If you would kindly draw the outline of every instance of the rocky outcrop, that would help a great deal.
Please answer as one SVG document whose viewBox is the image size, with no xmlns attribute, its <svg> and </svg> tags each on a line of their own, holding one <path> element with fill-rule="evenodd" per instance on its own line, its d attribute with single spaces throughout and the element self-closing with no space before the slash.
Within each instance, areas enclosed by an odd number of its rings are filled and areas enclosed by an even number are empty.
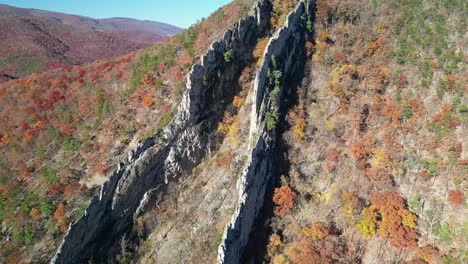
<svg viewBox="0 0 468 264">
<path fill-rule="evenodd" d="M 243 255 L 256 221 L 263 205 L 266 190 L 277 170 L 274 155 L 277 129 L 273 128 L 269 130 L 265 122 L 269 115 L 281 116 L 286 110 L 283 102 L 286 96 L 291 94 L 295 88 L 290 85 L 295 78 L 300 78 L 305 62 L 305 42 L 308 35 L 307 24 L 313 20 L 312 16 L 315 5 L 314 1 L 301 1 L 287 19 L 286 25 L 277 32 L 270 40 L 264 54 L 264 61 L 257 73 L 254 90 L 254 100 L 252 112 L 251 138 L 256 144 L 249 157 L 249 162 L 241 177 L 239 189 L 239 201 L 235 212 L 223 235 L 223 240 L 218 250 L 217 263 L 243 263 Z M 274 89 L 279 87 L 279 91 Z"/>
<path fill-rule="evenodd" d="M 163 139 L 156 144 L 155 138 L 150 138 L 140 144 L 138 148 L 130 153 L 128 161 L 120 164 L 118 169 L 111 174 L 107 182 L 103 185 L 99 197 L 94 198 L 79 221 L 71 225 L 61 245 L 50 263 L 86 263 L 92 258 L 95 263 L 112 263 L 116 254 L 114 245 L 132 228 L 135 213 L 141 213 L 151 196 L 164 191 L 164 187 L 169 181 L 185 175 L 200 161 L 213 146 L 211 142 L 213 132 L 226 106 L 233 98 L 237 91 L 233 88 L 233 84 L 240 74 L 243 67 L 249 59 L 256 42 L 266 32 L 271 8 L 269 0 L 258 0 L 255 5 L 250 16 L 240 21 L 224 34 L 222 39 L 213 43 L 208 51 L 201 59 L 201 63 L 193 66 L 188 78 L 187 88 L 176 115 L 164 132 Z M 225 60 L 225 52 L 231 53 L 231 60 Z"/>
<path fill-rule="evenodd" d="M 187 88 L 175 117 L 164 131 L 162 139 L 156 143 L 156 138 L 150 138 L 140 144 L 137 149 L 129 153 L 128 161 L 120 164 L 102 187 L 99 197 L 94 198 L 79 221 L 71 225 L 59 249 L 51 262 L 56 263 L 86 263 L 90 258 L 99 263 L 114 262 L 115 246 L 123 235 L 131 231 L 135 217 L 145 211 L 151 200 L 160 199 L 167 183 L 187 174 L 198 164 L 215 145 L 213 141 L 213 133 L 226 107 L 238 92 L 233 85 L 239 76 L 243 68 L 251 58 L 252 51 L 258 39 L 266 33 L 270 17 L 271 5 L 269 0 L 258 0 L 255 5 L 250 16 L 240 21 L 218 41 L 214 42 L 199 64 L 194 65 L 188 77 Z M 304 45 L 308 32 L 306 26 L 315 3 L 310 0 L 300 2 L 295 9 L 288 17 L 285 25 L 270 40 L 264 55 L 264 60 L 256 76 L 252 113 L 251 138 L 256 143 L 251 152 L 248 165 L 244 172 L 239 186 L 240 197 L 237 209 L 225 231 L 222 243 L 218 251 L 218 263 L 241 263 L 242 256 L 263 204 L 266 188 L 271 182 L 277 165 L 274 161 L 275 142 L 277 135 L 276 129 L 268 129 L 265 124 L 268 114 L 282 115 L 286 110 L 282 103 L 285 97 L 293 91 L 295 87 L 286 85 L 299 76 L 304 64 Z M 225 53 L 231 53 L 230 60 L 226 60 Z"/>
</svg>

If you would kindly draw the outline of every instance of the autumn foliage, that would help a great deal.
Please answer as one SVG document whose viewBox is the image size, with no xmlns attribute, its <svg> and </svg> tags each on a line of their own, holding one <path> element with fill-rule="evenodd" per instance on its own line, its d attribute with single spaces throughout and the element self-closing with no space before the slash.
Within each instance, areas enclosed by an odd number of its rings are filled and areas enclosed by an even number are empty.
<svg viewBox="0 0 468 264">
<path fill-rule="evenodd" d="M 353 219 L 353 215 L 354 211 L 358 209 L 360 203 L 360 199 L 359 198 L 356 194 L 349 192 L 345 192 L 340 195 L 340 199 L 343 204 L 342 206 L 342 210 L 346 218 L 349 222 L 354 223 Z"/>
<path fill-rule="evenodd" d="M 142 101 L 142 105 L 148 107 L 150 107 L 154 104 L 153 97 L 151 94 L 152 93 L 147 93 L 143 96 Z"/>
<path fill-rule="evenodd" d="M 233 144 L 238 142 L 238 121 L 236 117 L 229 114 L 226 114 L 223 119 L 222 122 L 219 123 L 217 128 L 218 132 L 224 136 L 229 135 L 229 138 Z"/>
<path fill-rule="evenodd" d="M 448 192 L 449 200 L 450 204 L 455 205 L 462 205 L 464 202 L 464 193 L 461 191 L 455 190 L 451 190 Z"/>
<path fill-rule="evenodd" d="M 296 106 L 288 113 L 287 118 L 287 120 L 292 127 L 292 130 L 297 140 L 301 141 L 305 138 L 306 118 L 305 113 L 302 107 L 298 106 Z"/>
<path fill-rule="evenodd" d="M 367 151 L 367 150 L 364 145 L 358 142 L 353 142 L 351 145 L 350 149 L 350 153 L 352 157 L 356 159 L 360 159 L 362 158 L 366 155 Z"/>
<path fill-rule="evenodd" d="M 383 193 L 375 193 L 370 197 L 371 205 L 363 210 L 361 213 L 362 219 L 358 225 L 365 237 L 370 238 L 375 232 L 389 241 L 391 245 L 397 248 L 416 248 L 418 236 L 414 229 L 416 225 L 416 216 L 405 208 L 405 203 L 402 197 L 395 193 L 387 192 Z"/>
<path fill-rule="evenodd" d="M 305 235 L 315 241 L 315 240 L 319 240 L 324 238 L 332 234 L 332 233 L 323 223 L 319 222 L 315 222 L 309 227 L 307 227 L 303 228 L 303 231 L 304 235 Z"/>
<path fill-rule="evenodd" d="M 283 26 L 286 17 L 288 13 L 290 3 L 294 2 L 291 0 L 280 0 L 282 1 L 276 0 L 272 0 L 273 6 L 273 13 L 270 19 L 270 24 L 273 30 L 276 30 Z"/>
<path fill-rule="evenodd" d="M 377 3 L 370 1 L 320 1 L 316 2 L 313 37 L 306 45 L 308 60 L 304 67 L 306 76 L 300 105 L 306 114 L 307 129 L 303 132 L 307 144 L 295 144 L 298 138 L 292 121 L 284 138 L 289 140 L 291 134 L 296 140 L 288 142 L 291 180 L 288 185 L 298 193 L 295 210 L 270 225 L 281 238 L 281 244 L 270 261 L 282 263 L 359 263 L 372 258 L 385 262 L 405 262 L 420 257 L 419 263 L 463 263 L 463 253 L 456 249 L 464 238 L 461 230 L 464 226 L 463 218 L 453 212 L 454 207 L 460 209 L 466 204 L 464 191 L 467 160 L 463 156 L 463 126 L 466 122 L 465 75 L 463 69 L 463 37 L 449 39 L 457 23 L 446 22 L 449 16 L 463 17 L 462 10 L 454 4 L 423 1 L 386 1 Z M 340 262 L 332 258 L 320 258 L 320 246 L 337 251 L 339 247 L 333 247 L 323 242 L 332 240 L 335 236 L 329 235 L 321 239 L 313 234 L 321 230 L 313 227 L 317 220 L 324 221 L 324 225 L 333 230 L 333 224 L 338 223 L 342 237 L 361 251 L 359 259 Z M 437 227 L 438 223 L 449 219 L 449 228 Z M 272 25 L 274 30 L 280 18 L 273 16 Z M 430 244 L 434 247 L 418 248 L 418 243 Z M 429 9 L 424 20 L 418 20 L 420 14 Z M 281 9 L 282 3 L 273 1 L 274 8 Z M 325 191 L 330 198 L 327 203 L 322 197 Z M 389 246 L 376 250 L 376 243 Z M 435 257 L 439 249 L 444 261 Z M 362 237 L 354 237 L 354 231 L 360 231 Z M 442 187 L 450 188 L 447 194 Z"/>
<path fill-rule="evenodd" d="M 281 238 L 278 234 L 272 234 L 269 238 L 269 242 L 267 246 L 267 253 L 270 258 L 271 258 L 277 253 L 279 246 L 281 246 L 282 243 Z"/>
<path fill-rule="evenodd" d="M 53 215 L 52 219 L 57 222 L 58 221 L 64 217 L 65 213 L 65 208 L 64 204 L 60 203 Z"/>
<path fill-rule="evenodd" d="M 273 197 L 273 201 L 276 206 L 275 209 L 275 213 L 280 216 L 285 216 L 288 211 L 294 206 L 294 200 L 296 196 L 296 193 L 288 186 L 282 186 L 280 187 L 275 189 L 274 192 Z"/>
<path fill-rule="evenodd" d="M 326 170 L 331 171 L 335 169 L 336 168 L 340 153 L 340 150 L 336 147 L 329 147 L 325 152 L 325 169 L 328 169 Z"/>
<path fill-rule="evenodd" d="M 317 240 L 312 240 L 311 238 L 304 236 L 300 236 L 295 244 L 285 248 L 285 252 L 289 259 L 295 264 L 301 264 L 322 263 L 326 264 L 339 263 L 354 263 L 355 259 L 354 260 L 355 251 L 352 246 L 347 245 L 343 240 L 337 236 L 331 234 Z"/>
<path fill-rule="evenodd" d="M 267 45 L 269 40 L 268 38 L 264 38 L 264 39 L 259 40 L 252 54 L 255 59 L 257 59 L 257 65 L 261 65 L 262 61 L 263 54 Z"/>
</svg>

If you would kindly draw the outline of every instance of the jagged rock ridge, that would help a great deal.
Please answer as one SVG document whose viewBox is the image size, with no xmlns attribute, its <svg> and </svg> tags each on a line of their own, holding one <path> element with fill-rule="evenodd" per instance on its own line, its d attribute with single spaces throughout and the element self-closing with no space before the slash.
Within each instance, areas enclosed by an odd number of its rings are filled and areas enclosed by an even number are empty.
<svg viewBox="0 0 468 264">
<path fill-rule="evenodd" d="M 69 230 L 51 263 L 85 263 L 91 258 L 99 262 L 112 262 L 115 255 L 113 247 L 120 239 L 122 235 L 131 230 L 134 214 L 143 210 L 144 206 L 141 201 L 148 201 L 155 188 L 162 192 L 169 181 L 182 176 L 201 161 L 210 147 L 210 136 L 214 130 L 227 101 L 231 100 L 236 91 L 230 90 L 232 81 L 239 75 L 245 60 L 249 57 L 257 39 L 266 32 L 271 10 L 269 1 L 257 1 L 252 11 L 251 15 L 237 23 L 232 29 L 227 31 L 221 40 L 214 42 L 199 64 L 194 65 L 188 77 L 187 89 L 177 113 L 170 125 L 165 130 L 163 139 L 156 143 L 157 137 L 149 138 L 130 154 L 128 162 L 120 164 L 118 169 L 112 174 L 102 188 L 100 196 L 94 198 L 79 221 L 70 226 Z M 224 54 L 231 51 L 232 60 L 226 61 Z"/>
<path fill-rule="evenodd" d="M 277 129 L 268 130 L 265 122 L 267 111 L 278 111 L 280 115 L 285 113 L 281 102 L 297 88 L 290 85 L 296 77 L 301 77 L 305 61 L 305 42 L 308 36 L 307 23 L 311 23 L 315 5 L 315 1 L 301 1 L 287 19 L 286 25 L 274 34 L 266 48 L 263 63 L 256 76 L 254 92 L 254 101 L 252 113 L 251 136 L 256 143 L 249 157 L 249 162 L 242 176 L 239 191 L 239 200 L 237 208 L 223 235 L 223 240 L 218 250 L 218 256 L 217 263 L 241 263 L 243 255 L 256 220 L 262 207 L 267 187 L 271 183 L 273 175 L 277 172 L 274 153 Z M 280 89 L 271 101 L 272 89 L 267 79 L 269 75 L 273 74 L 273 70 L 278 70 L 282 73 Z"/>
</svg>

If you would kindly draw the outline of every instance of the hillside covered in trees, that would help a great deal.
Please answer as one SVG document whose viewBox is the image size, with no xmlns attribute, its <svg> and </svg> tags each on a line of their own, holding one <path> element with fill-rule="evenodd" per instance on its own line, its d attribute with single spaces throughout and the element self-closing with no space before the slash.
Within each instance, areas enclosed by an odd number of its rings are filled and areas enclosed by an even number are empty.
<svg viewBox="0 0 468 264">
<path fill-rule="evenodd" d="M 0 84 L 0 219 L 2 228 L 0 248 L 0 262 L 10 263 L 43 261 L 50 260 L 69 224 L 80 218 L 92 197 L 99 193 L 100 185 L 106 181 L 106 177 L 131 148 L 136 146 L 138 141 L 162 130 L 171 119 L 185 87 L 186 76 L 191 65 L 208 47 L 212 40 L 218 37 L 227 26 L 246 14 L 252 3 L 247 1 L 236 1 L 178 35 L 146 49 L 111 59 L 97 61 L 83 66 L 64 67 Z"/>
<path fill-rule="evenodd" d="M 0 23 L 2 27 L 0 34 L 0 82 L 27 76 L 31 74 L 67 66 L 80 65 L 102 59 L 108 59 L 115 56 L 120 56 L 152 45 L 182 31 L 180 28 L 163 23 L 122 18 L 100 19 L 34 9 L 26 9 L 0 4 Z"/>
<path fill-rule="evenodd" d="M 297 101 L 286 117 L 287 125 L 282 139 L 287 151 L 289 167 L 271 196 L 274 207 L 274 216 L 264 223 L 270 228 L 266 258 L 273 263 L 466 263 L 467 259 L 467 210 L 466 206 L 468 142 L 467 134 L 466 5 L 463 1 L 408 1 L 317 1 L 316 20 L 314 24 L 314 39 L 307 43 L 308 59 L 304 81 L 297 91 Z"/>
<path fill-rule="evenodd" d="M 466 3 L 460 0 L 425 1 L 421 0 L 388 1 L 372 0 L 236 0 L 181 33 L 149 48 L 111 59 L 96 61 L 83 66 L 60 68 L 0 84 L 0 263 L 46 263 L 54 257 L 54 263 L 71 263 L 66 254 L 80 255 L 79 263 L 298 263 L 466 263 L 468 259 L 468 229 L 466 200 L 468 163 L 468 104 L 466 58 Z M 74 241 L 89 222 L 94 226 L 116 225 Z M 137 181 L 143 178 L 154 179 L 150 187 Z M 111 215 L 109 219 L 99 216 L 100 212 Z"/>
</svg>

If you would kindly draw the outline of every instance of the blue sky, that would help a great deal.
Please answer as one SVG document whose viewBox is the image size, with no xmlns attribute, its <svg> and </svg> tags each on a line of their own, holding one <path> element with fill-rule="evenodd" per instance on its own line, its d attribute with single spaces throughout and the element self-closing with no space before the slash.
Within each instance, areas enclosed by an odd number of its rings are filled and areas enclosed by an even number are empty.
<svg viewBox="0 0 468 264">
<path fill-rule="evenodd" d="M 194 23 L 199 19 L 206 17 L 218 8 L 230 2 L 232 0 L 0 0 L 0 4 L 5 4 L 25 8 L 33 8 L 59 12 L 87 16 L 95 18 L 126 17 L 147 20 L 151 20 L 163 22 L 186 28 Z"/>
</svg>

